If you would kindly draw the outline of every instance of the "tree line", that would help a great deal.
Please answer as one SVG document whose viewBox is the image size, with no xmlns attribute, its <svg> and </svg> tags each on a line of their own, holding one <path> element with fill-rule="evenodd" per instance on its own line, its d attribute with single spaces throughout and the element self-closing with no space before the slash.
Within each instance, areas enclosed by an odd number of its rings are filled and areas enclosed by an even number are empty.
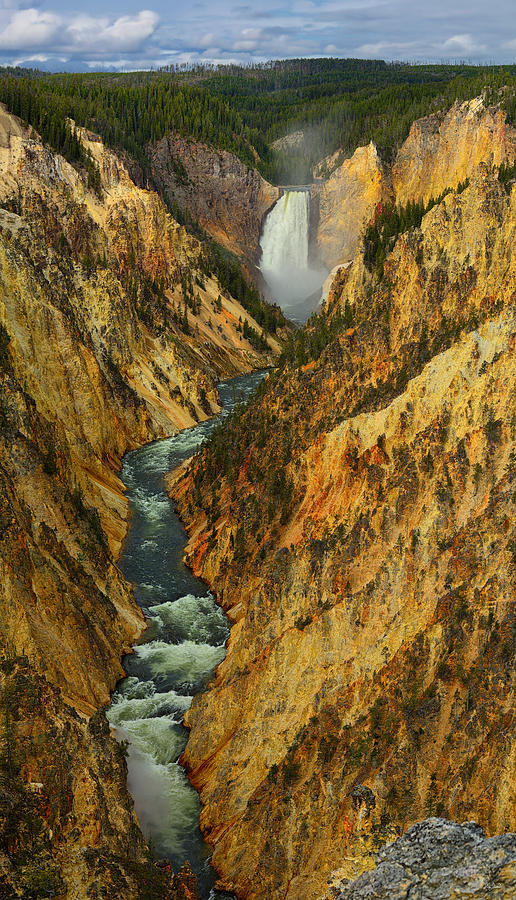
<svg viewBox="0 0 516 900">
<path fill-rule="evenodd" d="M 356 147 L 374 140 L 384 160 L 391 159 L 407 135 L 413 120 L 433 112 L 443 114 L 456 99 L 461 101 L 485 92 L 488 102 L 496 102 L 504 108 L 510 122 L 516 122 L 516 66 L 422 65 L 355 59 L 302 59 L 276 61 L 254 66 L 220 66 L 166 67 L 159 71 L 126 73 L 47 74 L 27 69 L 4 69 L 0 77 L 0 100 L 41 133 L 64 156 L 75 152 L 62 127 L 67 117 L 98 133 L 109 146 L 127 152 L 141 167 L 148 178 L 150 169 L 148 147 L 172 131 L 234 153 L 247 165 L 256 166 L 265 177 L 276 183 L 299 183 L 311 180 L 311 167 L 323 157 L 341 149 L 343 157 L 352 153 Z M 272 148 L 273 141 L 295 130 L 302 130 L 304 138 L 302 147 L 281 152 Z"/>
</svg>

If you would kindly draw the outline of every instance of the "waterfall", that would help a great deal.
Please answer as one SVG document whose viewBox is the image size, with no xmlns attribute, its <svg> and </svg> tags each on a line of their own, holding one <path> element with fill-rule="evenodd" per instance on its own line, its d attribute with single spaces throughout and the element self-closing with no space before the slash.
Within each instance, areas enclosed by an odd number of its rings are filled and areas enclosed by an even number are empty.
<svg viewBox="0 0 516 900">
<path fill-rule="evenodd" d="M 324 270 L 308 265 L 310 194 L 307 190 L 289 190 L 283 194 L 266 217 L 260 244 L 262 252 L 260 268 L 271 292 L 272 299 L 277 301 L 290 318 L 303 322 L 313 310 L 317 302 L 313 295 L 321 286 L 326 275 Z"/>
<path fill-rule="evenodd" d="M 265 223 L 261 243 L 262 254 L 261 267 L 264 272 L 272 271 L 279 272 L 288 267 L 295 267 L 299 269 L 308 269 L 309 192 L 305 191 L 286 191 L 277 202 L 267 217 Z"/>
</svg>

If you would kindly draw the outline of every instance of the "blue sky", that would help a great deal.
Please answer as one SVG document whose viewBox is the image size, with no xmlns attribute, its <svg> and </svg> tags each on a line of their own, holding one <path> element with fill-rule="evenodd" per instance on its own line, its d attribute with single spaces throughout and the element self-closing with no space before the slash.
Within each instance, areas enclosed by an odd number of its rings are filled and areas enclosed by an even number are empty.
<svg viewBox="0 0 516 900">
<path fill-rule="evenodd" d="M 75 0 L 0 0 L 0 64 L 35 66 L 55 70 L 131 69 L 194 61 L 243 62 L 302 56 L 345 56 L 423 61 L 460 60 L 503 63 L 516 62 L 516 21 L 514 0 L 429 0 L 275 0 L 262 0 L 252 3 L 223 0 L 168 0 L 130 0 L 123 4 L 114 0 L 93 0 L 86 6 Z"/>
</svg>

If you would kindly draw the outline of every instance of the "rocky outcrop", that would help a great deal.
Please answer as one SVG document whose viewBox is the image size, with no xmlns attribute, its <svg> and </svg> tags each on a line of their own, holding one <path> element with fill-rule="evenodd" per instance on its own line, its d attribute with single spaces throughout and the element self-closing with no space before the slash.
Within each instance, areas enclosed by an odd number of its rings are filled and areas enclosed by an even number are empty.
<svg viewBox="0 0 516 900">
<path fill-rule="evenodd" d="M 245 259 L 250 266 L 259 262 L 260 256 L 259 244 L 262 224 L 265 215 L 279 197 L 279 189 L 266 182 L 256 170 L 249 168 L 231 153 L 213 148 L 198 142 L 190 141 L 172 132 L 150 149 L 152 177 L 161 192 L 173 204 L 184 210 L 221 244 L 232 252 Z"/>
<path fill-rule="evenodd" d="M 258 353 L 242 335 L 244 319 L 259 335 L 259 325 L 220 285 L 207 268 L 202 246 L 172 219 L 157 194 L 136 187 L 121 161 L 92 134 L 78 131 L 100 172 L 100 187 L 89 189 L 87 176 L 50 151 L 15 118 L 0 111 L 0 657 L 6 666 L 0 689 L 9 693 L 11 673 L 20 692 L 27 685 L 27 704 L 2 708 L 0 742 L 11 749 L 0 756 L 0 783 L 15 804 L 25 805 L 28 781 L 40 784 L 43 798 L 37 812 L 44 856 L 54 859 L 62 897 L 124 896 L 186 897 L 158 878 L 151 894 L 154 872 L 125 788 L 125 771 L 101 710 L 122 673 L 121 659 L 144 629 L 144 619 L 114 561 L 126 529 L 127 505 L 117 472 L 125 450 L 203 420 L 218 408 L 217 380 L 263 365 L 278 346 L 272 338 L 268 351 Z M 14 862 L 0 866 L 0 878 L 18 889 L 30 851 L 31 834 L 14 831 L 1 848 Z"/>
<path fill-rule="evenodd" d="M 348 879 L 373 866 L 375 853 L 395 832 L 435 811 L 458 820 L 475 816 L 490 834 L 513 828 L 516 745 L 514 739 L 514 546 L 516 274 L 513 250 L 516 234 L 516 187 L 510 196 L 484 166 L 462 194 L 451 193 L 423 219 L 422 226 L 401 236 L 388 257 L 383 278 L 375 281 L 359 258 L 339 272 L 324 315 L 301 336 L 288 364 L 269 380 L 256 407 L 232 424 L 227 444 L 218 440 L 173 487 L 189 527 L 188 562 L 212 585 L 233 623 L 227 654 L 209 690 L 195 700 L 187 718 L 192 733 L 183 759 L 204 803 L 201 822 L 224 886 L 247 898 L 317 898 L 329 872 L 343 865 Z M 226 474 L 218 489 L 211 484 L 214 470 Z M 184 498 L 195 498 L 193 516 Z"/>
<path fill-rule="evenodd" d="M 505 115 L 501 110 L 485 106 L 481 97 L 453 106 L 443 119 L 435 115 L 414 122 L 407 138 L 400 149 L 392 166 L 382 165 L 374 145 L 358 148 L 353 155 L 334 170 L 327 181 L 313 187 L 312 194 L 320 208 L 319 219 L 313 229 L 313 255 L 320 258 L 330 269 L 353 258 L 366 225 L 379 202 L 392 202 L 404 206 L 410 202 L 428 201 L 439 196 L 447 189 L 453 189 L 471 177 L 480 163 L 497 167 L 502 163 L 512 163 L 516 157 L 516 130 L 507 123 Z M 334 164 L 339 153 L 320 164 L 318 171 Z"/>
<path fill-rule="evenodd" d="M 516 130 L 507 123 L 505 114 L 499 109 L 486 107 L 481 96 L 461 104 L 457 101 L 442 120 L 437 116 L 430 116 L 417 121 L 412 125 L 409 135 L 397 154 L 392 170 L 392 188 L 397 204 L 406 205 L 409 201 L 420 200 L 426 202 L 433 197 L 437 197 L 447 188 L 455 188 L 459 183 L 471 178 L 480 162 L 496 168 L 505 162 L 512 163 L 516 157 Z"/>
<path fill-rule="evenodd" d="M 301 130 L 297 130 L 277 139 L 271 144 L 272 149 L 279 152 L 296 150 L 297 151 L 302 151 L 305 143 L 305 132 Z"/>
<path fill-rule="evenodd" d="M 325 900 L 367 900 L 372 897 L 382 900 L 406 900 L 409 896 L 429 900 L 442 900 L 459 896 L 467 900 L 508 900 L 516 895 L 516 835 L 512 834 L 486 839 L 483 829 L 475 823 L 469 822 L 461 825 L 436 818 L 432 818 L 410 828 L 403 837 L 379 852 L 374 871 L 363 875 L 355 883 L 341 882 L 335 877 Z"/>
<path fill-rule="evenodd" d="M 359 147 L 350 159 L 345 160 L 333 173 L 325 183 L 312 188 L 311 193 L 318 206 L 318 218 L 314 237 L 315 253 L 330 270 L 338 263 L 351 259 L 356 252 L 363 229 L 365 219 L 372 217 L 375 208 L 385 193 L 383 168 L 375 146 L 371 143 L 366 147 Z"/>
</svg>

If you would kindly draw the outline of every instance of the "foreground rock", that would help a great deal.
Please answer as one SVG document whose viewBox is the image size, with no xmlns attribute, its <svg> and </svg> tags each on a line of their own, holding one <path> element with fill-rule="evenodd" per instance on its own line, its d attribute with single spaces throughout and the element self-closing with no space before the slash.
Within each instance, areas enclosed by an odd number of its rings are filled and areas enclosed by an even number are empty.
<svg viewBox="0 0 516 900">
<path fill-rule="evenodd" d="M 356 882 L 339 881 L 338 875 L 331 880 L 331 887 L 323 900 L 409 900 L 451 900 L 456 897 L 465 900 L 512 900 L 516 895 L 516 834 L 509 834 L 487 839 L 483 829 L 475 823 L 456 824 L 442 819 L 431 818 L 410 828 L 405 835 L 379 852 L 374 871 L 363 874 Z"/>
</svg>

